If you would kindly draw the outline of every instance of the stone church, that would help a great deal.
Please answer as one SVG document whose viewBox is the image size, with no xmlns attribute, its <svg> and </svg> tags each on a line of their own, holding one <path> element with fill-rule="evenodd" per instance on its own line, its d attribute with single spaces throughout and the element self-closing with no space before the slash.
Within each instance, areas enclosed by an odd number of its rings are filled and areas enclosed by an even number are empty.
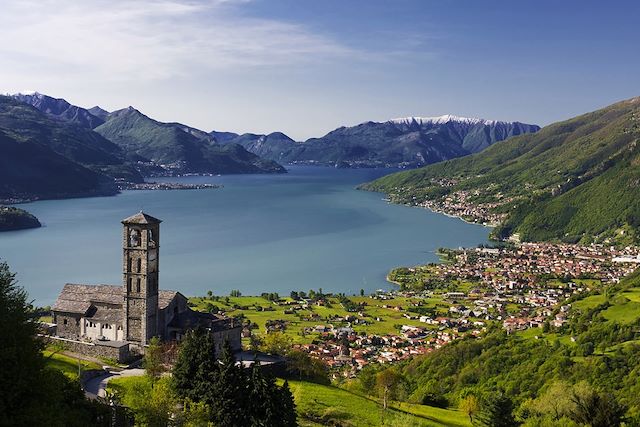
<svg viewBox="0 0 640 427">
<path fill-rule="evenodd" d="M 241 350 L 241 324 L 233 319 L 191 310 L 187 303 L 187 298 L 179 292 L 159 289 L 160 220 L 141 212 L 123 220 L 123 244 L 122 285 L 103 285 L 65 284 L 52 309 L 57 338 L 75 344 L 74 349 L 80 351 L 87 349 L 96 354 L 116 354 L 116 359 L 124 359 L 129 352 L 141 353 L 152 337 L 157 336 L 164 340 L 179 340 L 187 330 L 198 327 L 206 328 L 213 336 L 218 350 L 228 340 L 234 350 Z M 95 346 L 118 349 L 114 352 L 97 352 Z"/>
</svg>

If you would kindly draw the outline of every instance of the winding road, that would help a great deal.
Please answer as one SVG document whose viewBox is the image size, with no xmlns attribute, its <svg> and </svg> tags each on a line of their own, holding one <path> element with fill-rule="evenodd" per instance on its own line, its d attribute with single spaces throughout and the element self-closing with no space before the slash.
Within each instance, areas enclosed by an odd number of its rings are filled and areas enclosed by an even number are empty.
<svg viewBox="0 0 640 427">
<path fill-rule="evenodd" d="M 95 399 L 98 397 L 106 398 L 106 386 L 110 380 L 116 377 L 143 376 L 146 370 L 139 368 L 134 368 L 132 369 L 126 369 L 119 372 L 107 372 L 104 374 L 88 380 L 84 385 L 84 390 L 87 397 L 91 399 Z"/>
</svg>

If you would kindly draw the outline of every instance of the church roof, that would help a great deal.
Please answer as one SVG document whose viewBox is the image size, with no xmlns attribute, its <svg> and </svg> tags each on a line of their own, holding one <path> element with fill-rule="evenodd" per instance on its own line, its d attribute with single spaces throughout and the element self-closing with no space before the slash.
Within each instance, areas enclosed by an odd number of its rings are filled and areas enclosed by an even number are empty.
<svg viewBox="0 0 640 427">
<path fill-rule="evenodd" d="M 123 301 L 122 286 L 106 285 L 66 284 L 65 284 L 52 309 L 54 311 L 85 314 L 93 302 L 121 305 Z"/>
<path fill-rule="evenodd" d="M 141 211 L 140 212 L 121 221 L 124 224 L 158 224 L 162 222 L 161 220 L 156 218 Z"/>
<path fill-rule="evenodd" d="M 54 311 L 72 313 L 86 314 L 93 303 L 103 303 L 122 306 L 123 302 L 123 287 L 118 285 L 98 285 L 76 284 L 65 284 L 52 309 Z M 167 290 L 159 290 L 158 299 L 158 309 L 165 309 L 178 293 L 178 291 Z"/>
</svg>

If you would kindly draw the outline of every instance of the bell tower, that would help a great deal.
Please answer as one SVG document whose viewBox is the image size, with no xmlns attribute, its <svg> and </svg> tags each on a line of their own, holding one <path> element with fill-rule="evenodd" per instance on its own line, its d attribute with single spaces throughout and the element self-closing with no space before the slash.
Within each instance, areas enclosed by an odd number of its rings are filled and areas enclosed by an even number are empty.
<svg viewBox="0 0 640 427">
<path fill-rule="evenodd" d="M 161 220 L 141 212 L 123 220 L 123 277 L 124 339 L 145 346 L 153 336 L 159 335 L 158 326 L 158 290 L 159 258 L 159 231 Z"/>
</svg>

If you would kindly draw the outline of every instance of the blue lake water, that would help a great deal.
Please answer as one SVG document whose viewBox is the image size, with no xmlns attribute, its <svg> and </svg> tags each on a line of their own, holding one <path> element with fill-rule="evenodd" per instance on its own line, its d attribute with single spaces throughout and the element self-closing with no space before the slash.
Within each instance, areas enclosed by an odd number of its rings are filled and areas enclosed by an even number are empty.
<svg viewBox="0 0 640 427">
<path fill-rule="evenodd" d="M 386 273 L 395 266 L 410 265 L 437 261 L 436 250 L 440 247 L 474 246 L 487 242 L 490 229 L 422 209 L 387 204 L 381 194 L 355 190 L 355 186 L 390 172 L 378 169 L 339 169 L 316 167 L 292 167 L 287 175 L 234 175 L 215 177 L 187 177 L 170 179 L 178 182 L 219 183 L 225 186 L 221 189 L 158 191 L 128 191 L 113 197 L 42 201 L 20 205 L 41 219 L 44 228 L 0 233 L 0 258 L 7 261 L 37 305 L 52 304 L 64 283 L 120 284 L 121 280 L 121 220 L 141 210 L 162 219 L 160 243 L 160 288 L 180 291 L 186 295 L 204 295 L 208 289 L 219 295 L 226 295 L 234 288 L 246 295 L 258 295 L 263 292 L 287 294 L 292 290 L 322 289 L 326 291 L 352 293 L 393 287 L 385 281 Z"/>
</svg>

